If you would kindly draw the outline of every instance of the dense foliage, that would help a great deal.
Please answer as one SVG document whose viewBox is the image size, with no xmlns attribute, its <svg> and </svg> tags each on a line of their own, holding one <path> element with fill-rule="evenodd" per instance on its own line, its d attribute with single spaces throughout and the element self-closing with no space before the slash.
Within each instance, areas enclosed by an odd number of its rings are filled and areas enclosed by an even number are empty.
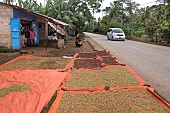
<svg viewBox="0 0 170 113">
<path fill-rule="evenodd" d="M 99 18 L 99 22 L 96 25 L 93 31 L 99 33 L 106 34 L 108 28 L 113 27 L 123 28 L 127 36 L 127 38 L 139 40 L 149 42 L 159 42 L 170 43 L 170 0 L 159 0 L 159 5 L 155 5 L 148 7 L 150 6 L 143 8 L 138 7 L 141 6 L 135 2 L 129 2 L 129 0 L 115 0 L 114 2 L 110 3 L 110 7 L 106 7 L 106 9 L 104 9 L 105 14 L 106 14 L 102 19 L 101 21 Z M 162 5 L 162 1 L 164 2 Z"/>
<path fill-rule="evenodd" d="M 85 29 L 85 23 L 90 21 L 93 20 L 93 17 L 91 12 L 96 12 L 100 8 L 102 0 L 47 0 L 45 3 L 45 5 L 42 5 L 42 3 L 38 4 L 36 0 L 28 0 L 22 1 L 24 0 L 18 0 L 18 1 L 17 5 L 20 7 L 25 8 L 29 10 L 35 11 L 42 14 L 61 20 L 67 23 L 72 24 L 77 28 L 83 30 Z"/>
<path fill-rule="evenodd" d="M 110 3 L 110 7 L 106 7 L 103 11 L 105 12 L 105 16 L 101 19 L 98 19 L 98 23 L 94 21 L 94 13 L 98 12 L 100 11 L 101 3 L 105 0 L 49 0 L 45 1 L 45 5 L 42 5 L 42 3 L 38 4 L 36 0 L 18 0 L 17 6 L 24 8 L 55 18 L 66 22 L 75 26 L 76 30 L 78 29 L 84 31 L 90 31 L 105 34 L 110 27 L 117 27 L 122 28 L 125 32 L 127 36 L 127 38 L 132 39 L 139 40 L 147 42 L 163 42 L 167 44 L 170 44 L 170 0 L 158 0 L 156 1 L 160 4 L 156 5 L 150 6 L 143 8 L 140 7 L 140 4 L 136 3 L 137 2 L 132 2 L 132 0 L 114 0 Z M 10 3 L 14 1 L 12 0 L 3 0 L 7 3 Z"/>
</svg>

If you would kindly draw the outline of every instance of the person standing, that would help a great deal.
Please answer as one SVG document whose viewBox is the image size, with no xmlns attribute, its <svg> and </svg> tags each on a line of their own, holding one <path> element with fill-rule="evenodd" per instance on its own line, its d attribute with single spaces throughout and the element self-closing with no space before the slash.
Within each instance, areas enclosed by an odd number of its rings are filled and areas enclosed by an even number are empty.
<svg viewBox="0 0 170 113">
<path fill-rule="evenodd" d="M 29 29 L 26 25 L 25 29 L 26 28 L 25 34 L 25 38 L 27 38 L 27 46 L 30 46 L 30 36 Z"/>
<path fill-rule="evenodd" d="M 24 26 L 23 26 L 21 30 L 21 37 L 22 47 L 26 47 L 27 45 L 26 30 Z"/>
<path fill-rule="evenodd" d="M 30 35 L 30 42 L 31 46 L 35 46 L 34 45 L 35 33 L 34 33 L 32 29 L 29 31 Z"/>
</svg>

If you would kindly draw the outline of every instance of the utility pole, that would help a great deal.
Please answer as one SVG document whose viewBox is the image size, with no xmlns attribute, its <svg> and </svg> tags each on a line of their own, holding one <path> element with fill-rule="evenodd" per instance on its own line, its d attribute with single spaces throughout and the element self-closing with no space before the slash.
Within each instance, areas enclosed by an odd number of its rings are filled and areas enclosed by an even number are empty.
<svg viewBox="0 0 170 113">
<path fill-rule="evenodd" d="M 121 28 L 123 28 L 123 3 L 120 2 L 121 4 L 122 15 L 121 16 Z"/>
<path fill-rule="evenodd" d="M 102 18 L 103 16 L 103 1 L 105 0 L 101 0 L 102 10 Z"/>
<path fill-rule="evenodd" d="M 93 10 L 93 28 L 92 28 L 94 31 L 94 7 Z"/>
</svg>

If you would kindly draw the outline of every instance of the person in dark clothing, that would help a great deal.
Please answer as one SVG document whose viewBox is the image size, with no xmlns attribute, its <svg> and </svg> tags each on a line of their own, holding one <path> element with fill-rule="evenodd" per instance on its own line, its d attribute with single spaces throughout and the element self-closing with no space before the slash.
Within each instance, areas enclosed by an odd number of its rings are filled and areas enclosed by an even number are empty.
<svg viewBox="0 0 170 113">
<path fill-rule="evenodd" d="M 25 38 L 27 38 L 27 45 L 30 46 L 31 45 L 30 42 L 30 34 L 28 30 L 26 30 L 25 33 Z"/>
<path fill-rule="evenodd" d="M 82 46 L 82 42 L 79 36 L 79 34 L 78 34 L 75 41 L 75 45 L 78 47 Z"/>
</svg>

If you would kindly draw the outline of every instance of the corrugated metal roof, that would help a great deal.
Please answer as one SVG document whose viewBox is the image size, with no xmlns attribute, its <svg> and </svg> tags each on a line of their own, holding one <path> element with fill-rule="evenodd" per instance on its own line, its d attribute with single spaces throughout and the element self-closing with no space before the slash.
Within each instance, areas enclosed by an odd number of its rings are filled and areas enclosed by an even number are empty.
<svg viewBox="0 0 170 113">
<path fill-rule="evenodd" d="M 64 35 L 61 31 L 56 28 L 52 23 L 48 22 L 49 25 L 58 33 L 62 35 Z"/>
<path fill-rule="evenodd" d="M 68 24 L 63 22 L 53 18 L 50 18 L 57 23 L 59 23 L 65 26 L 67 26 L 72 27 Z"/>
<path fill-rule="evenodd" d="M 59 25 L 72 27 L 70 25 L 66 23 L 61 21 L 48 16 L 41 14 L 40 14 L 36 12 L 33 12 L 36 14 L 44 17 L 47 18 L 47 19 L 52 21 L 58 24 Z"/>
</svg>

